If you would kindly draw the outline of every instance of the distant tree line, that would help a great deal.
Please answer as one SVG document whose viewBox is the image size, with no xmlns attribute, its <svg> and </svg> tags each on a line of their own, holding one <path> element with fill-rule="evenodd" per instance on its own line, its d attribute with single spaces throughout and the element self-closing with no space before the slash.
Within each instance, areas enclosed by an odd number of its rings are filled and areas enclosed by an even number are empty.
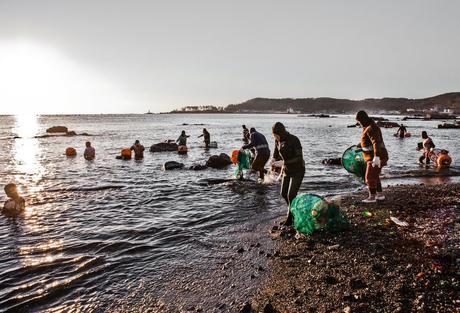
<svg viewBox="0 0 460 313">
<path fill-rule="evenodd" d="M 419 99 L 397 98 L 384 98 L 376 99 L 372 98 L 361 100 L 340 99 L 323 97 L 319 98 L 284 98 L 280 99 L 264 98 L 256 98 L 237 104 L 231 104 L 225 107 L 221 107 L 209 105 L 203 106 L 187 106 L 172 113 L 247 113 L 255 112 L 266 113 L 278 112 L 313 113 L 353 113 L 362 109 L 372 112 L 396 112 L 405 113 L 411 111 L 422 111 L 427 110 L 444 111 L 448 110 L 460 115 L 460 92 L 453 92 L 427 98 Z"/>
</svg>

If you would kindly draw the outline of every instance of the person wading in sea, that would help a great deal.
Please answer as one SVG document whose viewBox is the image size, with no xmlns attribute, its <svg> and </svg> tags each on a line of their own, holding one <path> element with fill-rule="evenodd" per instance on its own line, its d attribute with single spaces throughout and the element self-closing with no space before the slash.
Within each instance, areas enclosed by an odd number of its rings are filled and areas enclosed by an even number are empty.
<svg viewBox="0 0 460 313">
<path fill-rule="evenodd" d="M 140 144 L 139 140 L 136 140 L 133 146 L 131 146 L 130 150 L 133 151 L 134 151 L 135 156 L 135 160 L 139 160 L 143 159 L 144 155 L 144 150 L 145 150 L 144 146 Z"/>
<path fill-rule="evenodd" d="M 405 133 L 406 135 L 407 131 L 406 127 L 402 124 L 401 124 L 396 134 L 397 134 L 398 137 L 398 134 L 400 138 L 405 138 Z"/>
<path fill-rule="evenodd" d="M 203 134 L 199 136 L 198 137 L 198 138 L 203 137 L 204 137 L 205 149 L 209 149 L 210 141 L 210 134 L 205 127 L 203 130 Z"/>
<path fill-rule="evenodd" d="M 190 136 L 185 134 L 187 133 L 184 131 L 186 130 L 182 130 L 181 134 L 177 140 L 176 139 L 176 143 L 177 141 L 179 146 L 186 146 L 187 144 L 187 138 L 191 137 Z"/>
<path fill-rule="evenodd" d="M 91 146 L 91 142 L 87 141 L 85 145 L 86 145 L 86 147 L 84 153 L 84 158 L 89 161 L 92 160 L 96 159 L 95 158 L 96 153 L 94 147 Z"/>
<path fill-rule="evenodd" d="M 251 128 L 250 133 L 250 143 L 242 147 L 242 149 L 255 149 L 255 157 L 253 161 L 251 166 L 252 170 L 258 172 L 259 176 L 260 182 L 263 182 L 265 174 L 265 165 L 270 157 L 270 151 L 267 140 L 266 140 L 265 136 L 255 130 L 255 128 Z"/>
<path fill-rule="evenodd" d="M 432 152 L 431 150 L 435 148 L 435 145 L 433 141 L 428 135 L 426 131 L 422 131 L 422 138 L 423 140 L 422 145 L 423 153 L 421 157 L 419 159 L 419 163 L 424 165 L 424 160 L 426 165 L 430 164 L 430 156 Z"/>
<path fill-rule="evenodd" d="M 6 194 L 8 198 L 4 205 L 2 209 L 2 213 L 8 216 L 16 216 L 23 212 L 25 208 L 25 201 L 23 197 L 21 197 L 18 191 L 16 184 L 12 183 L 8 183 L 4 188 L 5 194 Z"/>
<path fill-rule="evenodd" d="M 299 190 L 305 174 L 305 164 L 303 156 L 302 147 L 299 139 L 288 132 L 283 124 L 278 121 L 272 128 L 273 135 L 275 139 L 275 148 L 273 156 L 274 160 L 278 161 L 282 160 L 284 163 L 281 172 L 282 178 L 281 191 L 281 195 L 285 200 L 288 206 L 287 218 L 283 223 L 284 226 L 292 226 L 293 222 L 293 216 L 290 209 L 291 204 L 293 199 L 296 197 Z"/>
</svg>

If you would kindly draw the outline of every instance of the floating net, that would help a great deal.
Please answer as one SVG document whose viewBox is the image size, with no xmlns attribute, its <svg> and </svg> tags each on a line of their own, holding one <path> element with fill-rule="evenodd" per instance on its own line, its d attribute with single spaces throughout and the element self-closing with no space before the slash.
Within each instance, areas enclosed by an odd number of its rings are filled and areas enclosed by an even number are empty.
<svg viewBox="0 0 460 313">
<path fill-rule="evenodd" d="M 251 167 L 251 153 L 248 151 L 238 151 L 238 153 L 235 153 L 236 149 L 232 154 L 232 159 L 237 161 L 236 164 L 236 168 L 234 172 L 235 177 L 239 178 L 243 173 L 243 171 L 248 171 Z"/>
<path fill-rule="evenodd" d="M 317 230 L 324 229 L 334 232 L 344 229 L 348 224 L 346 217 L 341 213 L 338 205 L 328 202 L 319 196 L 311 194 L 301 194 L 294 199 L 290 209 L 294 218 L 294 228 L 298 231 L 305 234 L 310 235 Z"/>
<path fill-rule="evenodd" d="M 364 180 L 367 165 L 362 151 L 356 152 L 357 148 L 358 149 L 356 145 L 350 147 L 343 153 L 342 158 L 342 164 L 345 169 L 350 173 L 362 180 Z"/>
</svg>

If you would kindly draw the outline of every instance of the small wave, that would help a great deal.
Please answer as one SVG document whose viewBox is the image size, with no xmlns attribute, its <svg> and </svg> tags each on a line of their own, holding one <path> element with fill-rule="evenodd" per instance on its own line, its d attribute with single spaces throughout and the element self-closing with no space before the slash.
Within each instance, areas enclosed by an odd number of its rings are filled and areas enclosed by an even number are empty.
<svg viewBox="0 0 460 313">
<path fill-rule="evenodd" d="M 122 189 L 126 187 L 127 186 L 121 185 L 107 185 L 105 186 L 85 187 L 77 187 L 63 188 L 49 189 L 45 191 L 50 192 L 77 192 L 96 191 L 100 191 L 114 189 Z"/>
</svg>

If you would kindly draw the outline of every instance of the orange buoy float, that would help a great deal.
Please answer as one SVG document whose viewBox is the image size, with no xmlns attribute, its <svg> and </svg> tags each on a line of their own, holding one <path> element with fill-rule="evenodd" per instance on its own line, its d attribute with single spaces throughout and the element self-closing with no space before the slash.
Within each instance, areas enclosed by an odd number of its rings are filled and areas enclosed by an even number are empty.
<svg viewBox="0 0 460 313">
<path fill-rule="evenodd" d="M 442 150 L 439 155 L 437 159 L 437 166 L 440 167 L 448 167 L 450 166 L 452 162 L 452 158 L 448 155 L 448 152 L 444 150 Z"/>
<path fill-rule="evenodd" d="M 238 162 L 239 150 L 234 150 L 232 151 L 231 160 L 235 166 Z"/>
<path fill-rule="evenodd" d="M 130 160 L 132 158 L 132 154 L 130 149 L 129 148 L 125 148 L 121 150 L 121 155 L 122 159 L 126 160 Z"/>
<path fill-rule="evenodd" d="M 178 146 L 178 153 L 181 154 L 187 154 L 188 150 L 187 146 L 183 145 L 179 145 L 181 146 Z"/>
<path fill-rule="evenodd" d="M 66 147 L 65 153 L 67 157 L 73 157 L 77 155 L 76 149 L 72 147 L 68 147 L 67 149 Z"/>
</svg>

